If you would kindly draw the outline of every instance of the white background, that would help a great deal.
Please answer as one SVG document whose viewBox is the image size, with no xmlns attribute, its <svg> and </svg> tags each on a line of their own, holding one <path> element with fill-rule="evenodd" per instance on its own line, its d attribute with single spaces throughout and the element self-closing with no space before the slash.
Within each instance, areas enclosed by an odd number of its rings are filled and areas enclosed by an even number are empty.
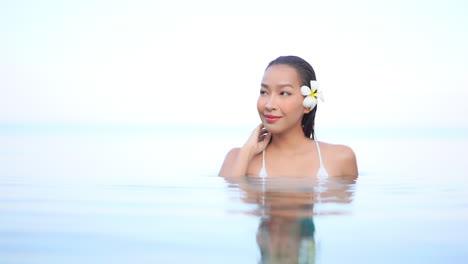
<svg viewBox="0 0 468 264">
<path fill-rule="evenodd" d="M 85 122 L 134 123 L 255 124 L 259 121 L 255 106 L 262 74 L 268 62 L 280 55 L 299 55 L 312 64 L 325 94 L 326 103 L 320 103 L 316 122 L 324 126 L 425 126 L 456 127 L 467 126 L 468 70 L 467 1 L 409 1 L 331 0 L 323 1 L 111 1 L 0 1 L 0 122 Z"/>
</svg>

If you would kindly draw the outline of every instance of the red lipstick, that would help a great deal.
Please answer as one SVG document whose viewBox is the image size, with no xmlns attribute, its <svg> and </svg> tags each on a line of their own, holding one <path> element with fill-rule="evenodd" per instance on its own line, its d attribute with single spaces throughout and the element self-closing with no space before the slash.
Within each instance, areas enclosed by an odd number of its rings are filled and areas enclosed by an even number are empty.
<svg viewBox="0 0 468 264">
<path fill-rule="evenodd" d="M 265 119 L 268 123 L 272 123 L 278 121 L 281 117 L 282 116 L 266 115 L 265 114 Z"/>
</svg>

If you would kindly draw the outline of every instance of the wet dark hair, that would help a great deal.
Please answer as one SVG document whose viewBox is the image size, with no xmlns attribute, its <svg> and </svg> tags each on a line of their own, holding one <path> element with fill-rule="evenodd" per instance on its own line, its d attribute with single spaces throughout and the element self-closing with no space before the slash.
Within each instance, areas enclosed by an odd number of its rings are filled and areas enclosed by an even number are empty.
<svg viewBox="0 0 468 264">
<path fill-rule="evenodd" d="M 301 79 L 302 85 L 310 86 L 310 80 L 316 80 L 315 72 L 311 65 L 308 62 L 301 58 L 296 56 L 280 56 L 274 60 L 269 63 L 266 69 L 274 65 L 287 65 L 294 68 L 298 73 Z M 302 121 L 302 128 L 304 133 L 306 137 L 314 139 L 314 131 L 315 117 L 317 109 L 317 104 L 311 111 L 303 116 Z"/>
</svg>

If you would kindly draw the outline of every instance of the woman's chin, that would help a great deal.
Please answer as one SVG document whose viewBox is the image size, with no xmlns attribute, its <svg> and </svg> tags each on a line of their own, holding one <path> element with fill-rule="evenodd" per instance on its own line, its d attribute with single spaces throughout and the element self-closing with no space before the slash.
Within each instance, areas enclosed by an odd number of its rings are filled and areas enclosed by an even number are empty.
<svg viewBox="0 0 468 264">
<path fill-rule="evenodd" d="M 263 120 L 263 124 L 266 130 L 271 133 L 274 134 L 281 132 L 281 128 L 278 127 L 278 125 L 264 121 Z"/>
</svg>

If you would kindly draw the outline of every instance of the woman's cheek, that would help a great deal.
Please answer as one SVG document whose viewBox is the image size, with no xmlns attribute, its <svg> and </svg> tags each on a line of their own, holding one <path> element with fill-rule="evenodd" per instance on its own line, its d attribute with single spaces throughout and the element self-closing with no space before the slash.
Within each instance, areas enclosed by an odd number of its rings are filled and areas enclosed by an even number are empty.
<svg viewBox="0 0 468 264">
<path fill-rule="evenodd" d="M 261 111 L 262 113 L 265 107 L 265 99 L 261 97 L 259 97 L 257 101 L 257 108 L 259 112 Z"/>
</svg>

